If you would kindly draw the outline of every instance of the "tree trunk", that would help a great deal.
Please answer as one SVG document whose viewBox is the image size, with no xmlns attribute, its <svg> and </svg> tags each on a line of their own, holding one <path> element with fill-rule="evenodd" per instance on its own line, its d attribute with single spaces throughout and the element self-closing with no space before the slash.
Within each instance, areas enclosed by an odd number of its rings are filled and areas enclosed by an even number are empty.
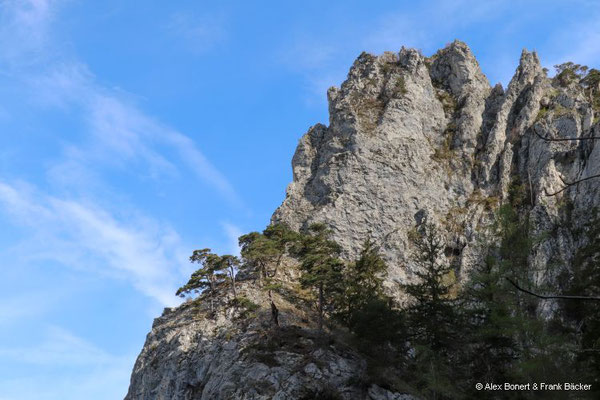
<svg viewBox="0 0 600 400">
<path fill-rule="evenodd" d="M 237 294 L 235 284 L 235 277 L 233 267 L 230 267 L 230 276 L 232 284 L 232 290 L 234 297 L 234 299 L 237 299 Z"/>
<path fill-rule="evenodd" d="M 283 254 L 280 254 L 275 264 L 275 268 L 273 272 L 272 273 L 271 277 L 275 277 L 280 266 L 281 261 L 283 257 Z"/>
<path fill-rule="evenodd" d="M 434 384 L 436 387 L 433 391 L 433 400 L 436 400 L 437 398 L 437 390 L 435 368 L 433 361 L 430 361 L 431 372 L 432 372 Z"/>
<path fill-rule="evenodd" d="M 214 312 L 214 298 L 213 300 L 214 294 L 214 283 L 212 279 L 209 280 L 210 284 L 210 310 L 212 315 Z"/>
<path fill-rule="evenodd" d="M 271 300 L 271 304 L 272 320 L 273 324 L 278 327 L 279 325 L 278 317 L 279 311 L 275 304 Z"/>
<path fill-rule="evenodd" d="M 323 288 L 323 284 L 321 283 L 319 287 L 318 309 L 318 327 L 319 333 L 322 333 L 323 329 L 323 305 L 324 301 Z"/>
<path fill-rule="evenodd" d="M 259 262 L 259 269 L 258 273 L 259 277 L 259 283 L 261 287 L 264 286 L 265 281 L 268 276 L 267 272 L 267 268 L 264 262 Z"/>
</svg>

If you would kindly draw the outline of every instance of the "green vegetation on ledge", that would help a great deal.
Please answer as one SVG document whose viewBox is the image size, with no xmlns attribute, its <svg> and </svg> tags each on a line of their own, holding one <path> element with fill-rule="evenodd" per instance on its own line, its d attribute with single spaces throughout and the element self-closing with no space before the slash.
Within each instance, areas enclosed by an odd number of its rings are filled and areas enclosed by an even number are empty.
<svg viewBox="0 0 600 400">
<path fill-rule="evenodd" d="M 240 237 L 241 258 L 212 254 L 209 249 L 196 250 L 190 259 L 202 266 L 177 293 L 181 295 L 204 291 L 213 311 L 213 298 L 226 294 L 220 287 L 230 287 L 233 298 L 225 304 L 238 309 L 240 318 L 253 318 L 264 306 L 242 295 L 236 296 L 234 268 L 239 268 L 238 276 L 254 280 L 260 288 L 268 292 L 274 318 L 273 328 L 261 343 L 245 351 L 266 365 L 278 365 L 273 352 L 286 346 L 294 346 L 296 352 L 334 342 L 354 348 L 367 362 L 367 377 L 360 377 L 394 392 L 408 392 L 425 399 L 451 399 L 478 398 L 473 382 L 570 382 L 578 376 L 597 383 L 600 371 L 598 353 L 600 319 L 597 307 L 564 304 L 564 316 L 584 327 L 577 331 L 562 323 L 559 315 L 549 318 L 540 317 L 541 300 L 517 289 L 510 282 L 517 282 L 533 291 L 538 291 L 528 257 L 536 240 L 531 236 L 528 216 L 518 211 L 530 206 L 528 188 L 514 179 L 509 188 L 509 201 L 496 209 L 494 221 L 484 230 L 488 233 L 482 246 L 484 259 L 471 270 L 465 284 L 459 285 L 455 268 L 446 255 L 446 233 L 426 219 L 416 226 L 408 237 L 411 247 L 412 277 L 401 288 L 407 300 L 401 305 L 388 295 L 384 286 L 387 266 L 374 242 L 367 238 L 356 260 L 347 263 L 341 259 L 341 248 L 331 237 L 331 233 L 325 224 L 313 224 L 303 232 L 296 232 L 281 224 L 271 225 L 261 233 L 255 232 Z M 598 223 L 587 228 L 587 243 L 576 256 L 574 264 L 578 278 L 569 285 L 573 293 L 597 294 L 600 284 L 597 263 L 600 258 Z M 315 317 L 317 330 L 312 331 L 293 325 L 279 326 L 273 292 L 282 293 L 295 289 L 295 295 L 287 297 L 300 309 L 307 307 Z M 525 399 L 534 397 L 530 392 L 514 392 L 505 398 Z M 286 273 L 296 274 L 297 290 L 288 278 L 284 279 Z M 546 398 L 564 398 L 562 393 L 547 393 Z"/>
</svg>

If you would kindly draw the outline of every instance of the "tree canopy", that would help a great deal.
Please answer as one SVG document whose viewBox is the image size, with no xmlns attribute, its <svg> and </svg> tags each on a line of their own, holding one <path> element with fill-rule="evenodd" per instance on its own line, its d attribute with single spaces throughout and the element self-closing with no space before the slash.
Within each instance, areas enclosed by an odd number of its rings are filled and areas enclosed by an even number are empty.
<svg viewBox="0 0 600 400">
<path fill-rule="evenodd" d="M 302 272 L 300 279 L 301 287 L 313 289 L 317 292 L 318 324 L 319 331 L 322 331 L 324 315 L 331 299 L 341 292 L 342 272 L 344 264 L 340 258 L 341 250 L 340 245 L 330 238 L 332 232 L 323 224 L 317 223 L 310 226 L 307 233 L 301 236 L 294 246 L 294 253 L 298 258 L 300 262 L 300 268 Z"/>
</svg>

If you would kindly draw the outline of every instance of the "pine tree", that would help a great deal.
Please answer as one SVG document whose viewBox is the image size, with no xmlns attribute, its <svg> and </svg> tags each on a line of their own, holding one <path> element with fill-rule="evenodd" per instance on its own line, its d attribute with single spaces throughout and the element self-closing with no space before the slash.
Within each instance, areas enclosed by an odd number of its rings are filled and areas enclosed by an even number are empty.
<svg viewBox="0 0 600 400">
<path fill-rule="evenodd" d="M 425 221 L 412 232 L 410 238 L 415 250 L 412 258 L 417 267 L 415 273 L 417 282 L 401 285 L 412 301 L 406 309 L 408 332 L 413 351 L 409 353 L 407 372 L 408 379 L 414 386 L 414 391 L 425 398 L 438 399 L 452 399 L 461 397 L 458 382 L 465 372 L 456 367 L 457 353 L 463 348 L 461 315 L 455 296 L 454 268 L 442 258 L 445 248 L 442 236 L 434 224 Z"/>
<path fill-rule="evenodd" d="M 468 365 L 472 378 L 480 382 L 513 382 L 568 381 L 570 365 L 569 356 L 570 346 L 561 333 L 552 328 L 552 321 L 546 321 L 538 315 L 538 299 L 516 289 L 508 279 L 534 289 L 530 277 L 532 273 L 528 260 L 533 241 L 529 233 L 529 223 L 526 215 L 519 215 L 514 197 L 512 203 L 501 206 L 491 227 L 491 234 L 483 248 L 488 253 L 483 263 L 472 269 L 469 282 L 461 293 L 463 308 L 469 323 L 464 336 L 468 338 L 465 354 L 464 365 Z M 553 394 L 548 394 L 547 398 L 552 398 Z M 560 393 L 557 398 L 562 398 Z"/>
<path fill-rule="evenodd" d="M 295 247 L 294 251 L 300 262 L 301 273 L 300 282 L 303 288 L 311 288 L 317 292 L 318 326 L 319 331 L 322 332 L 323 326 L 324 314 L 330 307 L 332 298 L 339 295 L 341 290 L 343 262 L 340 260 L 341 248 L 336 242 L 330 239 L 331 231 L 323 224 L 312 224 L 308 230 L 308 234 L 302 235 L 299 239 Z"/>
<path fill-rule="evenodd" d="M 199 263 L 202 267 L 194 272 L 191 276 L 187 284 L 181 287 L 177 290 L 176 295 L 183 297 L 187 294 L 201 292 L 208 289 L 210 298 L 210 307 L 211 313 L 214 312 L 214 298 L 216 290 L 216 286 L 223 281 L 225 275 L 222 271 L 221 258 L 217 254 L 211 253 L 211 249 L 206 248 L 201 250 L 195 250 L 190 258 L 191 263 Z"/>
<path fill-rule="evenodd" d="M 556 71 L 556 75 L 555 77 L 562 86 L 566 86 L 573 82 L 577 82 L 585 76 L 587 72 L 588 68 L 587 66 L 573 63 L 569 61 L 555 66 L 554 67 Z"/>
<path fill-rule="evenodd" d="M 518 343 L 526 324 L 526 302 L 531 299 L 522 299 L 506 278 L 522 282 L 527 280 L 527 260 L 531 247 L 526 221 L 521 221 L 513 206 L 507 204 L 500 207 L 490 228 L 490 236 L 482 246 L 482 250 L 487 253 L 482 263 L 473 267 L 469 280 L 461 294 L 463 305 L 469 321 L 469 329 L 465 331 L 469 338 L 469 346 L 473 377 L 482 382 L 510 381 L 514 362 L 520 358 L 524 348 Z M 511 198 L 516 205 L 523 196 L 517 196 L 513 189 Z"/>
<path fill-rule="evenodd" d="M 384 279 L 387 274 L 387 266 L 385 262 L 379 254 L 378 249 L 371 240 L 364 241 L 364 243 L 358 259 L 348 265 L 344 272 L 344 289 L 342 294 L 337 300 L 338 305 L 336 312 L 336 317 L 344 324 L 348 325 L 356 312 L 374 301 L 380 301 L 387 303 L 391 300 L 385 295 L 383 284 Z"/>
<path fill-rule="evenodd" d="M 240 260 L 236 256 L 228 255 L 224 255 L 219 258 L 218 263 L 218 270 L 225 271 L 229 278 L 231 286 L 234 299 L 237 299 L 236 282 L 235 278 L 236 274 L 236 270 L 240 264 Z"/>
<path fill-rule="evenodd" d="M 271 274 L 273 278 L 277 273 L 278 269 L 281 265 L 284 255 L 288 254 L 291 249 L 298 239 L 298 233 L 292 230 L 284 223 L 270 224 L 263 232 L 263 235 L 271 242 L 278 251 L 274 256 L 274 268 Z"/>
<path fill-rule="evenodd" d="M 576 362 L 575 367 L 580 381 L 592 384 L 592 393 L 600 399 L 600 308 L 597 301 L 563 301 L 562 308 L 567 318 L 576 329 L 573 333 L 578 343 L 578 348 L 575 352 L 576 356 Z M 565 294 L 569 295 L 600 296 L 600 213 L 594 209 L 593 216 L 584 227 L 585 239 L 587 243 L 579 249 L 574 258 L 572 270 Z"/>
<path fill-rule="evenodd" d="M 413 338 L 419 343 L 428 346 L 434 351 L 443 352 L 450 348 L 457 335 L 457 330 L 455 326 L 459 319 L 456 310 L 456 302 L 453 296 L 454 282 L 454 270 L 452 266 L 444 261 L 442 257 L 445 247 L 440 234 L 434 224 L 426 222 L 411 233 L 410 238 L 415 249 L 413 260 L 417 266 L 414 273 L 418 279 L 415 283 L 401 285 L 412 301 L 406 310 L 410 320 Z"/>
<path fill-rule="evenodd" d="M 370 240 L 364 241 L 364 243 L 358 260 L 349 266 L 347 274 L 347 295 L 349 299 L 350 306 L 356 308 L 365 304 L 371 299 L 385 297 L 383 282 L 387 274 L 387 265 L 379 253 L 379 248 Z"/>
<path fill-rule="evenodd" d="M 239 244 L 241 248 L 241 254 L 243 261 L 243 267 L 248 269 L 258 276 L 259 283 L 268 294 L 271 304 L 273 326 L 279 326 L 278 316 L 279 312 L 273 300 L 272 294 L 272 290 L 280 286 L 271 282 L 275 279 L 283 258 L 289 251 L 294 242 L 298 240 L 298 234 L 290 229 L 284 224 L 278 223 L 268 226 L 262 233 L 254 232 L 244 235 L 239 238 Z"/>
<path fill-rule="evenodd" d="M 592 68 L 587 74 L 581 81 L 581 83 L 588 95 L 593 108 L 597 111 L 600 106 L 600 70 Z"/>
<path fill-rule="evenodd" d="M 241 248 L 241 255 L 244 261 L 245 267 L 251 267 L 258 275 L 260 283 L 264 284 L 271 278 L 275 277 L 280 266 L 283 257 L 288 251 L 292 243 L 296 240 L 297 234 L 291 230 L 284 224 L 273 224 L 266 228 L 262 233 L 254 232 L 244 235 L 239 238 L 239 244 Z"/>
<path fill-rule="evenodd" d="M 269 244 L 261 233 L 257 232 L 250 232 L 239 237 L 238 241 L 240 248 L 240 254 L 244 263 L 244 267 L 258 274 L 259 283 L 267 276 L 267 265 L 272 256 L 270 254 L 273 249 L 269 248 Z"/>
<path fill-rule="evenodd" d="M 505 278 L 506 272 L 494 256 L 488 255 L 482 264 L 474 267 L 470 275 L 470 279 L 462 293 L 462 304 L 468 320 L 468 328 L 463 332 L 467 338 L 468 345 L 465 349 L 465 364 L 469 365 L 470 374 L 475 382 L 511 382 L 510 373 L 514 361 L 520 356 L 518 344 L 516 339 L 521 326 L 519 319 L 514 310 L 517 306 L 515 293 L 513 289 Z"/>
</svg>

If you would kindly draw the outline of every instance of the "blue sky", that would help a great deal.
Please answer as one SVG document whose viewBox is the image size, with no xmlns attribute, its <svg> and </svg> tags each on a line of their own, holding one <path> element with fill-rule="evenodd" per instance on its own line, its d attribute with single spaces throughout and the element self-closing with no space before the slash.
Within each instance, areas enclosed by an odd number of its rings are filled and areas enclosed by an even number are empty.
<svg viewBox="0 0 600 400">
<path fill-rule="evenodd" d="M 545 67 L 568 60 L 596 67 L 600 66 L 600 7 L 593 1 L 370 1 L 288 2 L 270 1 L 153 1 L 139 2 L 116 0 L 0 0 L 0 275 L 0 400 L 119 399 L 125 395 L 134 360 L 154 319 L 166 305 L 178 304 L 173 293 L 193 269 L 186 260 L 194 248 L 209 247 L 224 253 L 235 252 L 237 235 L 264 227 L 283 198 L 291 176 L 290 161 L 298 139 L 312 124 L 328 121 L 325 89 L 342 82 L 352 61 L 364 50 L 374 53 L 399 50 L 402 45 L 419 48 L 428 55 L 458 37 L 469 44 L 491 82 L 509 82 L 523 47 L 537 50 Z"/>
</svg>

